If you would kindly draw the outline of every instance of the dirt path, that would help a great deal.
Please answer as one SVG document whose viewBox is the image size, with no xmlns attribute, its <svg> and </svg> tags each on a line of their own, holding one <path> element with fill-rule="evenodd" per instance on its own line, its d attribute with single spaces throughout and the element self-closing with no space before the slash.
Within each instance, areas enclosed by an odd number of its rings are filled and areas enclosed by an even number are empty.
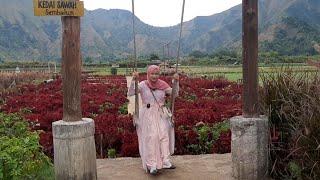
<svg viewBox="0 0 320 180">
<path fill-rule="evenodd" d="M 206 155 L 197 155 L 173 156 L 172 159 L 173 163 L 178 167 L 173 170 L 161 170 L 157 176 L 153 176 L 145 172 L 142 168 L 141 159 L 139 158 L 127 158 L 105 159 L 101 159 L 97 160 L 98 180 L 140 180 L 149 179 L 166 180 L 170 179 L 181 180 L 231 180 L 231 154 L 210 154 Z"/>
<path fill-rule="evenodd" d="M 135 108 L 135 96 L 130 96 L 132 97 L 127 97 L 129 101 L 128 108 L 128 113 L 134 114 Z M 130 85 L 131 84 L 132 78 L 131 76 L 126 76 L 127 84 L 128 89 Z M 141 103 L 142 105 L 140 94 L 139 96 L 139 104 L 141 107 Z"/>
</svg>

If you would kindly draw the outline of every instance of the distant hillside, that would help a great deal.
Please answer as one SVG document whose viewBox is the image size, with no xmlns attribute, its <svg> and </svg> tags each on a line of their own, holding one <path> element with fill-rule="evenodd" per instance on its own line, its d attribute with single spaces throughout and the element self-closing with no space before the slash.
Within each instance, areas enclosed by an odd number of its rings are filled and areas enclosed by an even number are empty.
<svg viewBox="0 0 320 180">
<path fill-rule="evenodd" d="M 261 45 L 261 50 L 266 51 L 276 51 L 284 55 L 294 55 L 307 54 L 312 55 L 317 53 L 313 47 L 315 43 L 320 43 L 320 0 L 297 0 L 285 1 L 283 0 L 275 1 L 272 3 L 265 0 L 264 7 L 274 9 L 276 10 L 266 13 L 267 20 L 263 27 L 263 31 L 260 35 Z M 281 6 L 285 8 L 280 9 L 278 8 Z"/>
<path fill-rule="evenodd" d="M 313 49 L 314 43 L 320 43 L 319 35 L 320 21 L 320 0 L 259 0 L 259 35 L 261 51 L 276 51 L 283 55 L 314 54 L 317 52 Z M 60 59 L 61 39 L 61 23 L 59 17 L 37 17 L 33 16 L 32 0 L 2 0 L 0 8 L 0 60 L 47 60 Z M 131 12 L 123 10 L 107 10 L 99 9 L 92 11 L 86 11 L 85 15 L 82 19 L 81 30 L 82 50 L 84 58 L 89 57 L 96 59 L 112 59 L 116 57 L 125 57 L 131 54 L 133 45 L 132 40 L 132 31 Z M 241 48 L 242 12 L 241 4 L 221 13 L 210 16 L 205 16 L 197 17 L 190 21 L 185 22 L 183 32 L 182 51 L 185 55 L 195 50 L 211 53 L 218 49 L 228 48 L 229 49 L 237 49 Z M 171 41 L 170 55 L 175 56 L 176 50 L 179 27 L 178 25 L 170 27 L 156 27 L 145 24 L 137 18 L 137 37 L 138 51 L 139 55 L 148 55 L 152 53 L 162 55 L 162 45 L 167 42 Z"/>
</svg>

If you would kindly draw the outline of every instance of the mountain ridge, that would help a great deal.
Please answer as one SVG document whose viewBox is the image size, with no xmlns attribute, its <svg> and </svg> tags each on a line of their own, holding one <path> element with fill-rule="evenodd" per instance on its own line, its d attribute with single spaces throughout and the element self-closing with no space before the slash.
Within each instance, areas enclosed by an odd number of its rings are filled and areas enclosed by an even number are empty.
<svg viewBox="0 0 320 180">
<path fill-rule="evenodd" d="M 314 54 L 313 45 L 320 42 L 318 35 L 320 26 L 320 1 L 314 0 L 259 0 L 259 29 L 260 51 L 279 51 L 282 55 Z M 61 23 L 59 17 L 37 17 L 33 16 L 33 8 L 32 3 L 28 0 L 5 0 L 0 9 L 0 59 L 11 60 L 60 60 L 61 38 Z M 130 11 L 117 9 L 111 9 L 107 10 L 101 8 L 93 11 L 86 10 L 81 22 L 81 46 L 84 59 L 87 57 L 103 60 L 107 60 L 131 56 L 133 47 L 132 36 L 132 15 Z M 242 6 L 238 5 L 222 12 L 208 16 L 198 16 L 191 20 L 184 22 L 182 45 L 181 50 L 185 56 L 193 51 L 199 51 L 210 53 L 220 49 L 233 49 L 239 51 L 241 47 L 242 13 Z M 177 43 L 179 31 L 179 24 L 167 27 L 159 27 L 149 25 L 143 22 L 136 16 L 137 47 L 138 55 L 147 55 L 154 53 L 161 56 L 163 45 L 171 41 L 169 55 L 173 58 L 176 54 Z"/>
</svg>

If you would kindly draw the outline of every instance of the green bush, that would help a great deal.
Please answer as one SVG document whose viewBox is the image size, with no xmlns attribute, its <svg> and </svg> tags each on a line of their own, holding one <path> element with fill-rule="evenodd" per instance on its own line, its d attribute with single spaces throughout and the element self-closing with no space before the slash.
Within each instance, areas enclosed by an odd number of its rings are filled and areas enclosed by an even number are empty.
<svg viewBox="0 0 320 180">
<path fill-rule="evenodd" d="M 127 103 L 123 104 L 123 105 L 119 107 L 119 112 L 118 110 L 119 113 L 124 115 L 128 114 L 128 103 Z"/>
<path fill-rule="evenodd" d="M 113 75 L 117 75 L 117 68 L 113 67 L 111 69 L 111 74 Z"/>
<path fill-rule="evenodd" d="M 53 168 L 52 164 L 47 156 L 42 153 L 41 148 L 39 144 L 39 134 L 36 132 L 31 132 L 28 127 L 28 123 L 16 115 L 15 114 L 9 115 L 4 114 L 0 112 L 0 179 L 10 180 L 13 179 L 53 179 Z"/>
<path fill-rule="evenodd" d="M 108 158 L 116 158 L 116 150 L 114 149 L 108 149 Z"/>
<path fill-rule="evenodd" d="M 261 93 L 261 106 L 264 113 L 269 115 L 269 122 L 271 130 L 270 159 L 270 172 L 273 178 L 278 179 L 320 179 L 320 92 L 320 81 L 319 74 L 315 73 L 295 73 L 288 69 L 284 69 L 278 73 L 270 74 L 264 73 L 261 78 L 263 83 L 263 87 Z"/>
<path fill-rule="evenodd" d="M 194 127 L 193 130 L 194 131 L 197 133 L 197 144 L 191 144 L 186 147 L 194 154 L 205 154 L 212 153 L 212 149 L 215 142 L 218 141 L 221 134 L 222 133 L 227 132 L 230 128 L 229 122 L 225 121 L 223 122 L 217 123 L 212 126 L 210 126 L 206 124 L 204 124 L 200 126 Z"/>
</svg>

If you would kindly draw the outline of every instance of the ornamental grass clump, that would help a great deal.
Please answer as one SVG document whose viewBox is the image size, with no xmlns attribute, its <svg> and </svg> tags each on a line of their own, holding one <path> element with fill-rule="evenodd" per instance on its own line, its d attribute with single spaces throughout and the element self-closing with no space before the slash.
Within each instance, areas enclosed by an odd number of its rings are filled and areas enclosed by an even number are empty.
<svg viewBox="0 0 320 180">
<path fill-rule="evenodd" d="M 270 133 L 270 173 L 273 178 L 278 179 L 320 179 L 320 78 L 318 73 L 296 73 L 286 67 L 280 71 L 275 73 L 264 73 L 261 77 L 263 85 L 261 93 L 261 105 L 263 113 L 269 115 Z"/>
</svg>

